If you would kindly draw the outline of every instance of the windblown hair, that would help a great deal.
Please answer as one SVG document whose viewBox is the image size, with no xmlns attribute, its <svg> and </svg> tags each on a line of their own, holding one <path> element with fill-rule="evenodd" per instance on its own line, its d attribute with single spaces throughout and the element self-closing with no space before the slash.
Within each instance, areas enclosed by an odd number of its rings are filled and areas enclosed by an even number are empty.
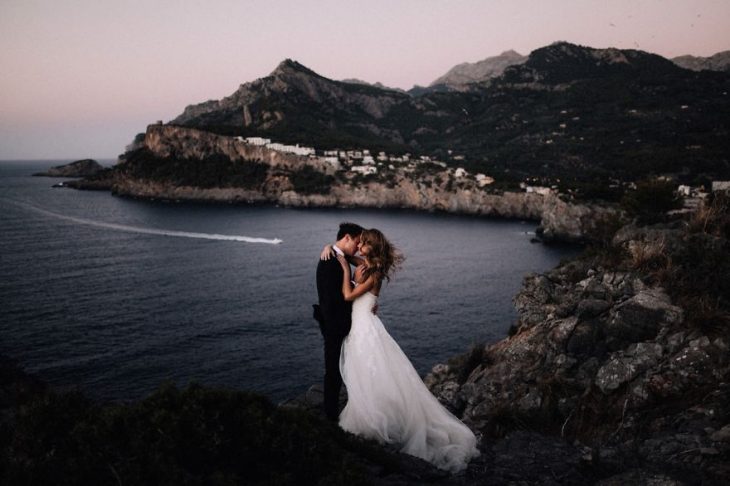
<svg viewBox="0 0 730 486">
<path fill-rule="evenodd" d="M 369 245 L 371 249 L 367 257 L 368 262 L 370 266 L 364 272 L 364 277 L 374 276 L 377 282 L 384 280 L 389 280 L 396 269 L 401 265 L 405 258 L 388 240 L 381 231 L 373 228 L 364 230 L 361 235 L 361 243 Z"/>
<path fill-rule="evenodd" d="M 349 235 L 353 238 L 357 237 L 362 233 L 364 229 L 360 226 L 356 224 L 347 222 L 344 222 L 340 224 L 338 232 L 336 238 L 338 240 L 342 239 L 345 235 Z"/>
</svg>

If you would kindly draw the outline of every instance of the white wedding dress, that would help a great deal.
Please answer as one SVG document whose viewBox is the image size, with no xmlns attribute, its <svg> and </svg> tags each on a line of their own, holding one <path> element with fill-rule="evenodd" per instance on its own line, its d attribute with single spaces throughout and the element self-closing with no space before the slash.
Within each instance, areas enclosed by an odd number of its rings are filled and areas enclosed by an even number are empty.
<svg viewBox="0 0 730 486">
<path fill-rule="evenodd" d="M 476 445 L 476 438 L 469 428 L 442 406 L 425 385 L 411 363 L 398 345 L 385 329 L 379 317 L 371 313 L 377 297 L 368 291 L 353 302 L 351 331 L 343 342 L 340 360 L 340 371 L 348 392 L 348 401 L 339 418 L 340 427 L 352 433 L 383 442 L 396 444 L 401 451 L 428 461 L 440 468 L 453 472 L 465 469 L 469 460 L 479 454 Z"/>
</svg>

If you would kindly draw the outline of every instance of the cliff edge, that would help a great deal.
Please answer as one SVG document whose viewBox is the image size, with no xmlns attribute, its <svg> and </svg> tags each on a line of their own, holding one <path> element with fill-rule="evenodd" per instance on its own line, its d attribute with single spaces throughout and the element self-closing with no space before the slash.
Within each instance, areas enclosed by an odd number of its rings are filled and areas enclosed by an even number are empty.
<svg viewBox="0 0 730 486">
<path fill-rule="evenodd" d="M 436 365 L 426 380 L 433 392 L 488 442 L 526 430 L 582 444 L 586 449 L 580 462 L 607 477 L 617 475 L 615 485 L 651 477 L 651 472 L 661 471 L 672 484 L 716 484 L 730 476 L 730 277 L 730 217 L 728 199 L 718 196 L 713 204 L 700 210 L 691 221 L 651 227 L 624 226 L 601 248 L 546 273 L 526 277 L 521 291 L 514 299 L 519 318 L 508 338 L 488 346 L 480 346 L 448 364 Z"/>
</svg>

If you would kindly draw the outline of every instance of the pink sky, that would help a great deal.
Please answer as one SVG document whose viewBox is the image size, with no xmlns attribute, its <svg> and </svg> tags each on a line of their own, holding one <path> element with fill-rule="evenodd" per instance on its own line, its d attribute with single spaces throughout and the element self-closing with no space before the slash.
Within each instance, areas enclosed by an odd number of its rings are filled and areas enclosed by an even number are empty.
<svg viewBox="0 0 730 486">
<path fill-rule="evenodd" d="M 730 48 L 730 0 L 451 0 L 373 0 L 367 1 L 235 0 L 0 0 L 0 159 L 116 157 L 135 135 L 156 119 L 171 120 L 189 104 L 230 95 L 240 84 L 269 74 L 284 58 L 292 58 L 331 79 L 356 78 L 407 89 L 416 84 L 427 85 L 458 63 L 478 61 L 512 48 L 523 54 L 558 40 L 596 47 L 636 48 L 670 57 L 686 54 L 707 56 Z"/>
</svg>

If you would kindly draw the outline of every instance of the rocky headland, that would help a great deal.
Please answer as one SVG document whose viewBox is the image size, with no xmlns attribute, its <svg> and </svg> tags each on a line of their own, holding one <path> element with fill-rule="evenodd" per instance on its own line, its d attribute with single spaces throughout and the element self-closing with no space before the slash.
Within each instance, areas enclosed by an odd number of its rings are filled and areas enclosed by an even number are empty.
<svg viewBox="0 0 730 486">
<path fill-rule="evenodd" d="M 728 204 L 726 198 L 696 215 L 693 220 L 648 227 L 624 226 L 600 248 L 544 274 L 527 276 L 514 302 L 520 318 L 504 341 L 478 347 L 449 363 L 435 366 L 426 380 L 432 391 L 490 444 L 517 433 L 538 432 L 541 437 L 560 438 L 573 447 L 574 472 L 588 469 L 604 478 L 600 484 L 722 484 L 730 475 L 730 279 Z"/>
<path fill-rule="evenodd" d="M 339 176 L 333 167 L 319 158 L 303 157 L 245 143 L 237 137 L 220 135 L 197 129 L 160 124 L 149 126 L 142 142 L 125 156 L 113 169 L 80 181 L 73 181 L 67 184 L 73 188 L 111 190 L 115 195 L 158 200 L 256 204 L 274 204 L 292 207 L 334 207 L 397 208 L 540 221 L 540 234 L 545 240 L 580 241 L 590 238 L 598 225 L 619 212 L 614 205 L 568 202 L 557 195 L 507 191 L 492 192 L 482 187 L 473 179 L 463 178 L 454 183 L 453 170 L 439 168 L 429 173 L 416 176 L 395 170 L 378 178 L 350 178 Z M 202 180 L 204 170 L 211 180 Z"/>
<path fill-rule="evenodd" d="M 104 170 L 104 167 L 96 161 L 92 159 L 83 159 L 71 163 L 53 167 L 45 172 L 35 173 L 34 176 L 61 177 L 91 177 L 95 176 Z"/>
</svg>

